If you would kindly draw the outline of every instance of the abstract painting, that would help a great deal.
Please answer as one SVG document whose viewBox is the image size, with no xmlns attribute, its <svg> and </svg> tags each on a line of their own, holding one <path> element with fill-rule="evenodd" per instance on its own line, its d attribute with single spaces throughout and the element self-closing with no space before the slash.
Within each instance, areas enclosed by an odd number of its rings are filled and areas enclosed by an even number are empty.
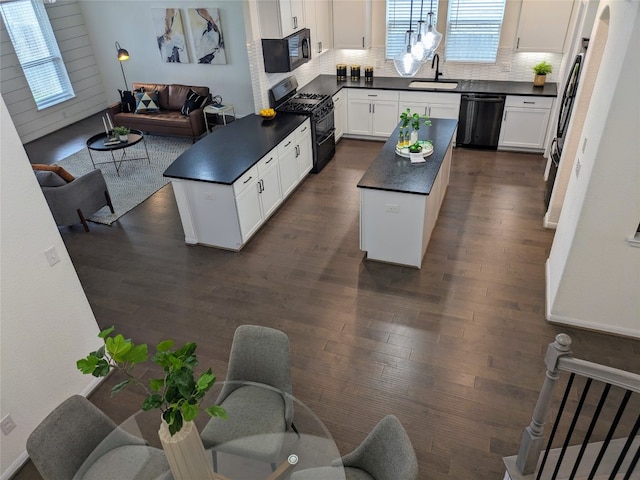
<svg viewBox="0 0 640 480">
<path fill-rule="evenodd" d="M 189 22 L 194 41 L 195 51 L 195 57 L 200 64 L 226 64 L 226 56 L 224 46 L 224 39 L 220 20 L 219 9 L 213 8 L 190 8 L 188 11 Z"/>
<path fill-rule="evenodd" d="M 181 16 L 180 10 L 176 8 L 158 9 L 153 8 L 152 11 L 152 16 L 156 34 L 156 38 L 161 57 L 164 62 L 173 63 L 189 63 L 189 57 L 186 44 L 186 39 Z"/>
</svg>

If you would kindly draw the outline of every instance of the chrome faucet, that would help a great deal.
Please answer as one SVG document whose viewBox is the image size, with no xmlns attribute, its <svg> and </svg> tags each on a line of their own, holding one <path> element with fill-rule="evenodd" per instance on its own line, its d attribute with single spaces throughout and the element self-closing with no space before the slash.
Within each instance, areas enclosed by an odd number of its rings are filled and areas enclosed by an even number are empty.
<svg viewBox="0 0 640 480">
<path fill-rule="evenodd" d="M 440 75 L 443 73 L 439 71 L 439 56 L 437 53 L 433 56 L 431 68 L 433 69 L 435 63 L 435 74 L 434 81 L 438 81 Z"/>
</svg>

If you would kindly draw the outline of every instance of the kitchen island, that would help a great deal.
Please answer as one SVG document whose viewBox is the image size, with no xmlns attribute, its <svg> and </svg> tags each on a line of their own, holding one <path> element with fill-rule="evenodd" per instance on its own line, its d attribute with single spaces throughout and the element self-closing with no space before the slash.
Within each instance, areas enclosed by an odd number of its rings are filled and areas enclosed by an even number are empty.
<svg viewBox="0 0 640 480">
<path fill-rule="evenodd" d="M 411 163 L 410 159 L 397 155 L 396 150 L 398 127 L 391 135 L 372 164 L 358 183 L 360 194 L 360 249 L 365 251 L 368 259 L 420 268 L 434 226 L 449 182 L 454 133 L 458 122 L 450 119 L 432 119 L 432 125 L 420 128 L 420 140 L 432 140 L 434 150 L 424 163 Z"/>
<path fill-rule="evenodd" d="M 282 114 L 271 120 L 265 120 L 255 115 L 249 115 L 216 130 L 199 141 L 177 158 L 165 171 L 163 175 L 171 180 L 187 244 L 198 244 L 239 251 L 311 170 L 313 159 L 311 147 L 311 128 L 307 115 Z"/>
</svg>

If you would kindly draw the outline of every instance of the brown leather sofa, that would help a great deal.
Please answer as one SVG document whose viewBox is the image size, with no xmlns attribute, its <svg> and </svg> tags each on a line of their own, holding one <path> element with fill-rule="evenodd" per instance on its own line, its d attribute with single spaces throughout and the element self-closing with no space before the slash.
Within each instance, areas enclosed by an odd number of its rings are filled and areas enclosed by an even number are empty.
<svg viewBox="0 0 640 480">
<path fill-rule="evenodd" d="M 183 115 L 181 111 L 190 90 L 208 98 L 205 104 L 212 102 L 208 86 L 189 86 L 177 84 L 156 84 L 134 83 L 133 87 L 134 91 L 158 91 L 158 101 L 159 111 L 152 113 L 131 113 L 122 111 L 121 104 L 117 103 L 110 106 L 109 111 L 116 126 L 124 126 L 142 131 L 146 133 L 161 134 L 192 137 L 193 142 L 206 131 L 205 123 L 202 108 L 195 109 L 187 115 Z"/>
</svg>

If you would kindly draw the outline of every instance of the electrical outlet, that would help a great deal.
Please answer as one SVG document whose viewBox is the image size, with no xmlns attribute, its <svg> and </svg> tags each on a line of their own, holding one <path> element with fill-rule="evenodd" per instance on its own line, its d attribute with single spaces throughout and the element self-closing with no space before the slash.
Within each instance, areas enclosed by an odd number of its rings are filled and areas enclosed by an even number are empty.
<svg viewBox="0 0 640 480">
<path fill-rule="evenodd" d="M 1 421 L 0 419 L 0 428 L 5 436 L 6 435 L 7 435 L 17 426 L 10 415 L 6 415 Z"/>
<path fill-rule="evenodd" d="M 59 262 L 60 262 L 60 258 L 55 247 L 53 246 L 44 251 L 44 254 L 51 267 Z"/>
</svg>

